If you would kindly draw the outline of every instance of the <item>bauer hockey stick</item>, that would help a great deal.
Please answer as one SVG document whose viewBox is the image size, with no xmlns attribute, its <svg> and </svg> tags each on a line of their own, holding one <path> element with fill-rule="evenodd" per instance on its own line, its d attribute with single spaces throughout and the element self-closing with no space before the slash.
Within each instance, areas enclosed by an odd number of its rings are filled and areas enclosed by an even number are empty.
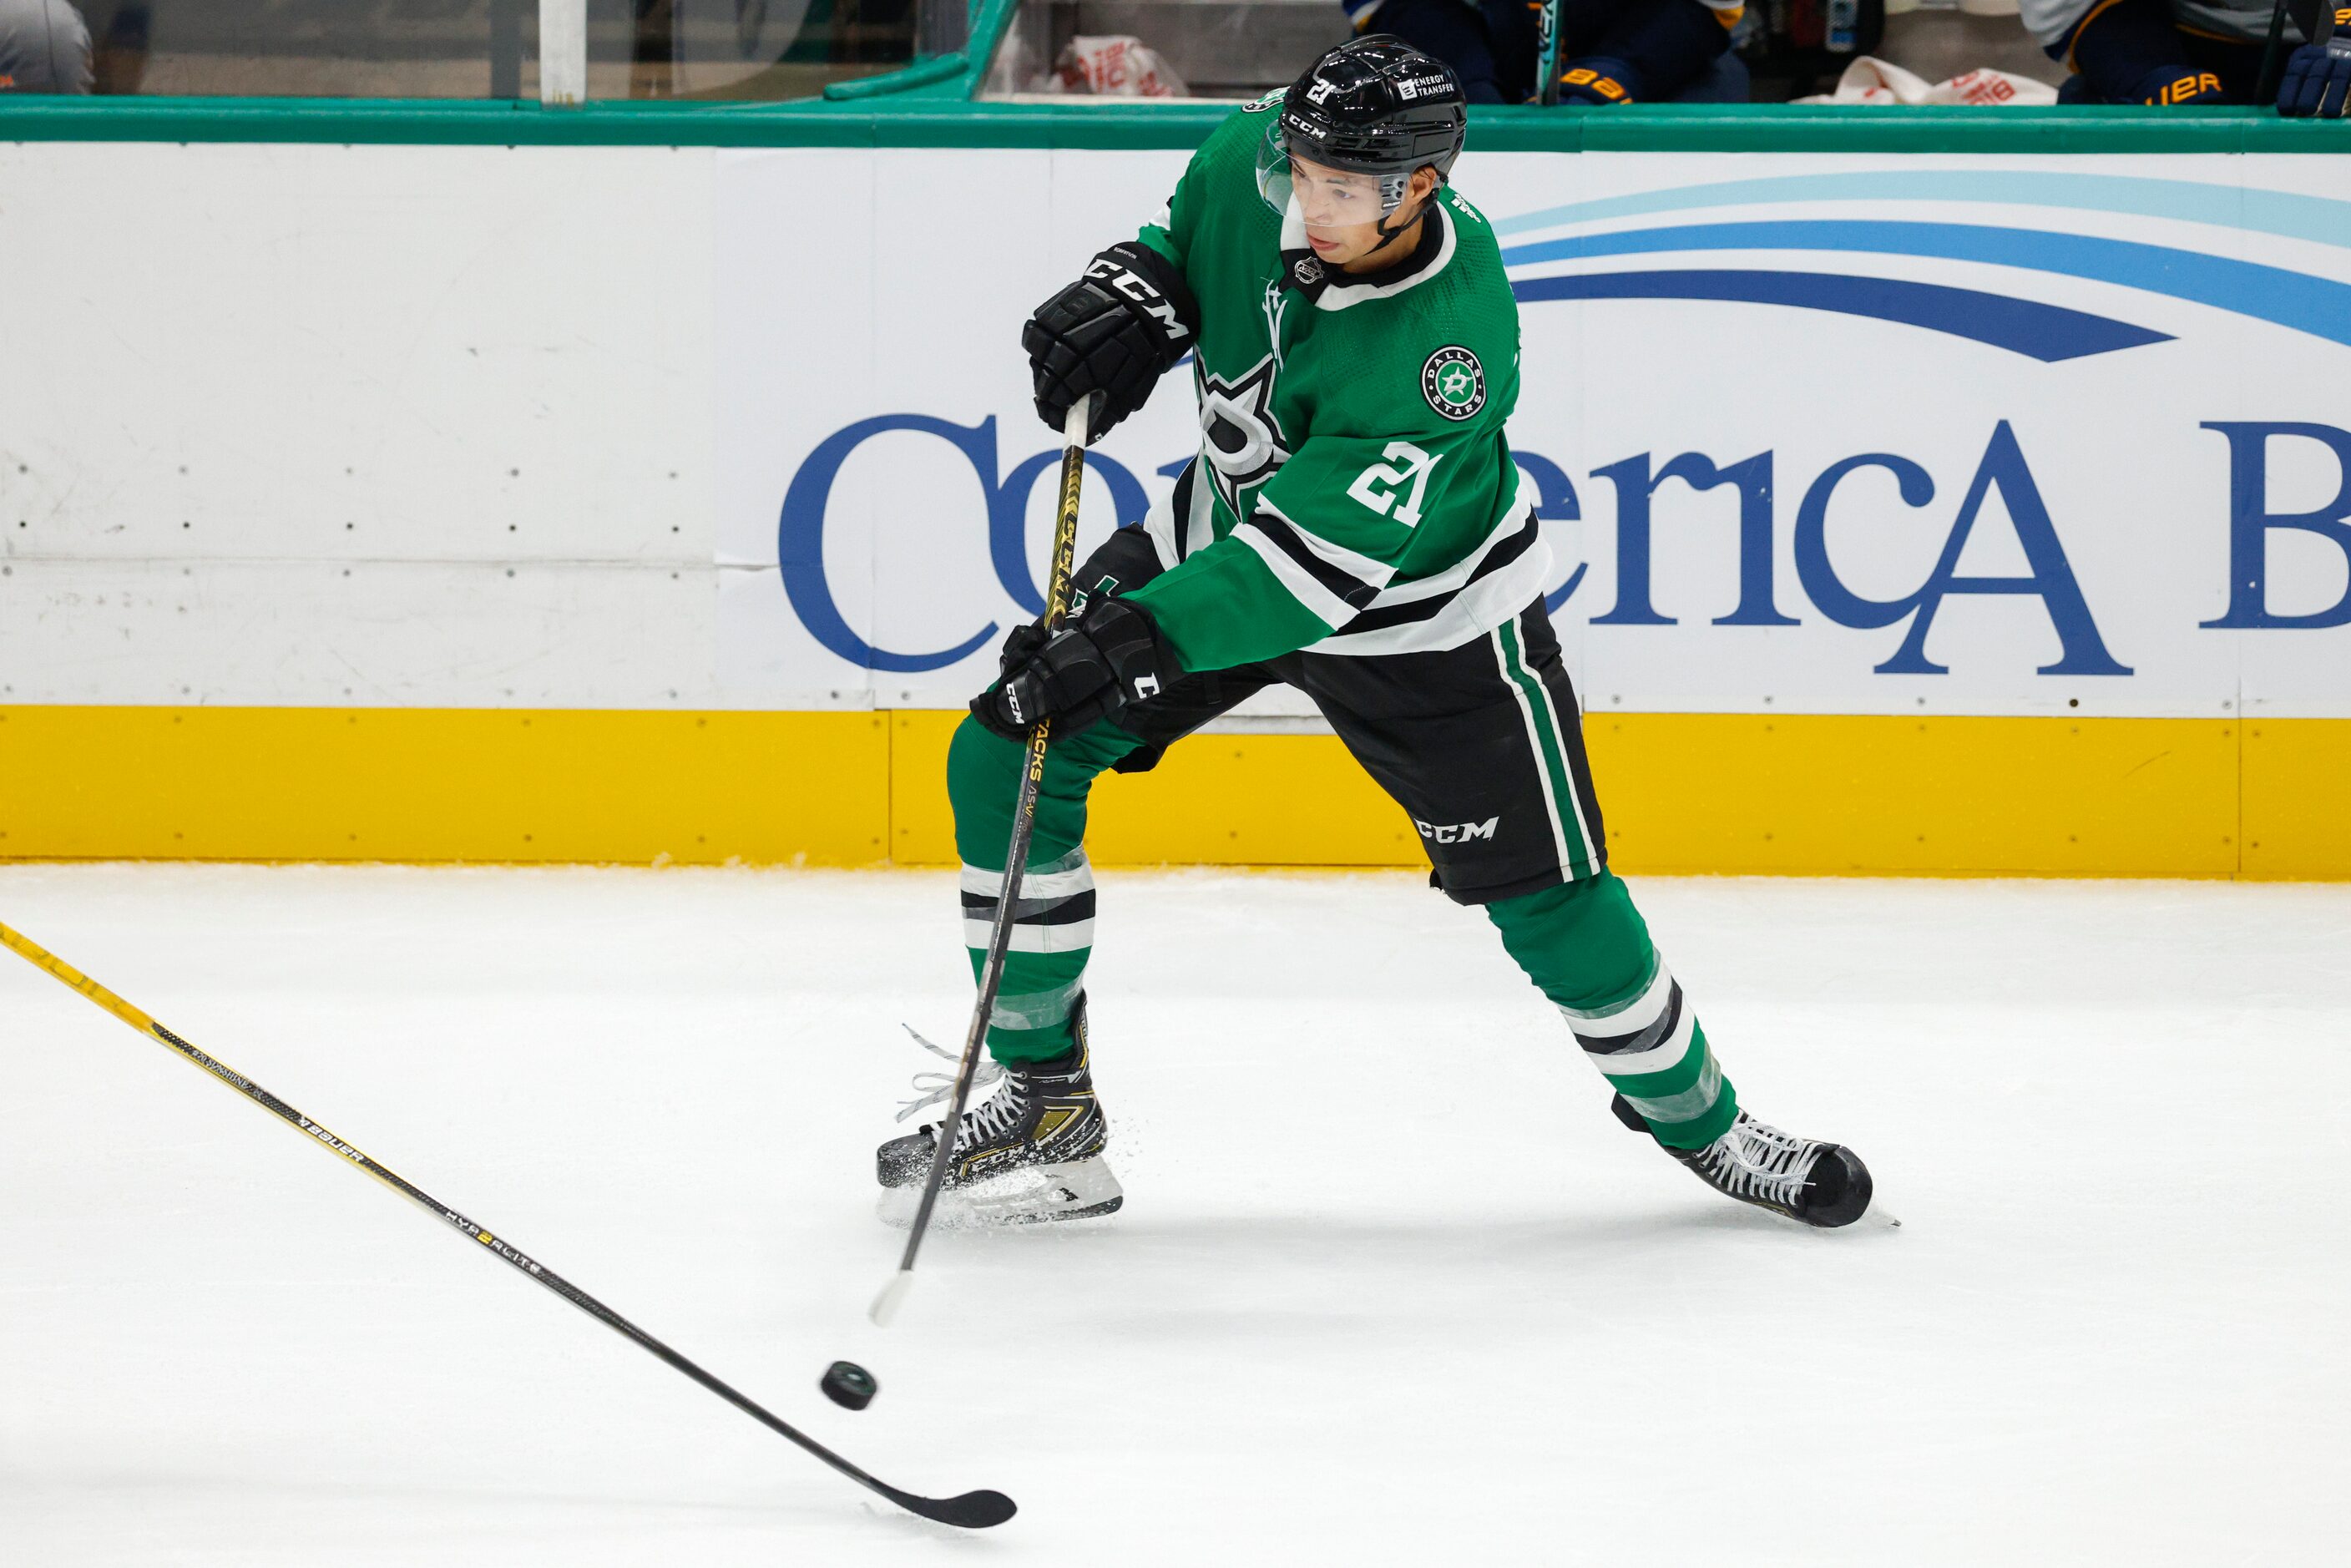
<svg viewBox="0 0 2351 1568">
<path fill-rule="evenodd" d="M 875 1324 L 885 1326 L 893 1319 L 913 1282 L 913 1271 L 944 1181 L 1004 972 L 1027 856 L 1035 828 L 1035 808 L 1046 761 L 1050 719 L 1045 719 L 1031 730 L 1017 799 L 1004 875 L 975 1005 L 946 1116 L 898 1270 L 876 1296 L 868 1314 Z M 1049 635 L 1059 628 L 1068 609 L 1090 413 L 1098 394 L 1091 394 L 1071 407 L 1065 419 L 1065 436 L 1044 629 Z"/>
<path fill-rule="evenodd" d="M 479 1243 L 486 1250 L 845 1476 L 914 1514 L 943 1523 L 976 1530 L 998 1524 L 1013 1516 L 1017 1505 L 1002 1493 L 982 1490 L 943 1500 L 915 1495 L 888 1485 L 781 1419 L 497 1236 L 444 1205 L 240 1073 L 182 1039 L 109 989 L 68 966 L 19 933 L 0 925 L 0 942 L 134 1029 L 156 1040 Z"/>
</svg>

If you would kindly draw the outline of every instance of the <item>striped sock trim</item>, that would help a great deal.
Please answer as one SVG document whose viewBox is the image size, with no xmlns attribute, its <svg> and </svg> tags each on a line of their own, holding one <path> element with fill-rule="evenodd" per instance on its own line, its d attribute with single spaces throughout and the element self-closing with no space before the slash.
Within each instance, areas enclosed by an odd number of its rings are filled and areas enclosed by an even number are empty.
<svg viewBox="0 0 2351 1568">
<path fill-rule="evenodd" d="M 1653 958 L 1653 971 L 1647 981 L 1627 999 L 1594 1010 L 1560 1007 L 1590 1061 L 1665 1143 L 1677 1147 L 1699 1146 L 1719 1134 L 1736 1111 L 1736 1099 L 1677 981 L 1659 958 Z"/>
<path fill-rule="evenodd" d="M 1696 1023 L 1671 973 L 1653 950 L 1650 975 L 1629 998 L 1599 1009 L 1584 1009 L 1561 1005 L 1560 1010 L 1594 1066 L 1608 1074 L 1646 1073 L 1663 1070 L 1681 1061 Z"/>
<path fill-rule="evenodd" d="M 1092 946 L 1096 892 L 1090 864 L 1081 847 L 1052 862 L 1032 866 L 1022 880 L 1008 950 L 1039 955 L 1081 952 Z M 966 946 L 985 952 L 1001 904 L 1004 873 L 966 864 L 962 869 L 960 892 Z"/>
<path fill-rule="evenodd" d="M 1602 1040 L 1578 1036 L 1589 1061 L 1611 1079 L 1648 1076 L 1673 1069 L 1686 1060 L 1698 1034 L 1694 1009 L 1687 1007 L 1678 984 L 1668 977 L 1664 1009 L 1651 1024 L 1635 1033 Z"/>
<path fill-rule="evenodd" d="M 1031 862 L 1023 877 L 1021 889 L 1023 907 L 1032 899 L 1049 899 L 1092 890 L 1095 885 L 1089 862 L 1081 846 L 1050 862 Z M 992 903 L 1001 896 L 1005 873 L 965 863 L 961 867 L 960 887 L 963 893 L 980 895 Z"/>
<path fill-rule="evenodd" d="M 1032 954 L 1058 954 L 1087 950 L 1093 945 L 1093 894 L 1080 894 L 1032 919 L 1026 912 L 1026 900 L 1010 933 L 1008 951 Z M 985 952 L 992 937 L 998 905 L 992 901 L 980 909 L 966 906 L 964 927 L 966 946 Z"/>
</svg>

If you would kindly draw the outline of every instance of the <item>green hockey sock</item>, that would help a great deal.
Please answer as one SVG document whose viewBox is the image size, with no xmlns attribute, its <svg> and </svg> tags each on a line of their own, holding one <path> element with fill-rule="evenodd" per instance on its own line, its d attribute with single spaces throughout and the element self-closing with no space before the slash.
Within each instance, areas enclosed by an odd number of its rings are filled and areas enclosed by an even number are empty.
<svg viewBox="0 0 2351 1568">
<path fill-rule="evenodd" d="M 1737 1100 L 1682 992 L 1657 953 L 1624 883 L 1605 870 L 1599 875 L 1485 906 L 1510 955 L 1566 1019 L 1589 1061 L 1646 1122 L 1658 1143 L 1676 1148 L 1700 1148 L 1728 1130 L 1737 1114 Z"/>
<path fill-rule="evenodd" d="M 1063 1054 L 1074 1041 L 1071 1020 L 1092 948 L 1095 899 L 1093 878 L 1082 847 L 1088 794 L 1093 778 L 1141 743 L 1112 724 L 1101 723 L 1049 747 L 1002 983 L 988 1022 L 989 1053 L 999 1061 L 1041 1061 Z M 1027 748 L 967 718 L 956 730 L 948 753 L 948 786 L 962 869 L 960 885 L 965 939 L 977 981 L 985 961 L 990 933 L 1000 904 L 1010 831 Z"/>
</svg>

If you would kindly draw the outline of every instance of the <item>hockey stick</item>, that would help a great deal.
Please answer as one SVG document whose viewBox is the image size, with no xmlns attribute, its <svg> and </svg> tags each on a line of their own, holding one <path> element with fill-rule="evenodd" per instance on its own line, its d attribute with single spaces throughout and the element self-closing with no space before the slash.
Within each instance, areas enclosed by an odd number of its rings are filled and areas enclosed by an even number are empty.
<svg viewBox="0 0 2351 1568">
<path fill-rule="evenodd" d="M 1562 0 L 1541 0 L 1538 7 L 1538 87 L 1537 102 L 1544 106 L 1555 106 L 1558 101 Z"/>
<path fill-rule="evenodd" d="M 886 1484 L 781 1419 L 498 1237 L 442 1203 L 256 1083 L 181 1038 L 110 990 L 68 966 L 19 933 L 0 925 L 0 942 L 131 1027 L 151 1037 L 474 1239 L 491 1253 L 845 1476 L 914 1514 L 942 1523 L 975 1529 L 998 1525 L 1014 1515 L 1017 1507 L 1009 1498 L 992 1490 L 977 1490 L 942 1500 L 914 1495 Z"/>
<path fill-rule="evenodd" d="M 2283 46 L 2284 22 L 2291 16 L 2306 44 L 2327 45 L 2335 33 L 2339 0 L 2321 0 L 2307 7 L 2289 5 L 2289 0 L 2276 0 L 2266 37 L 2253 100 L 2257 106 L 2275 107 L 2283 83 L 2284 51 Z"/>
<path fill-rule="evenodd" d="M 915 1262 L 945 1178 L 1002 979 L 1028 852 L 1035 828 L 1035 808 L 1046 760 L 1050 720 L 1040 721 L 1031 732 L 1017 799 L 1002 885 L 973 1013 L 953 1086 L 952 1095 L 898 1270 L 873 1300 L 869 1314 L 872 1322 L 884 1327 L 893 1319 L 912 1284 Z M 1044 628 L 1049 633 L 1058 629 L 1069 606 L 1089 417 L 1096 393 L 1081 400 L 1068 411 Z"/>
<path fill-rule="evenodd" d="M 2283 31 L 2287 14 L 2287 0 L 2275 0 L 2266 37 L 2254 94 L 2255 103 L 2273 103 L 2280 86 Z"/>
</svg>

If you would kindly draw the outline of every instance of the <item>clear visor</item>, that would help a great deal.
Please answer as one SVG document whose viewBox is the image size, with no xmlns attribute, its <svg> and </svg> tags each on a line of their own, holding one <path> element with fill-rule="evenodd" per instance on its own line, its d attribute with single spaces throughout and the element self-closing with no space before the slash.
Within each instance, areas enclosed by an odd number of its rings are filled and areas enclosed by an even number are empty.
<svg viewBox="0 0 2351 1568">
<path fill-rule="evenodd" d="M 1275 213 L 1286 215 L 1294 197 L 1306 225 L 1318 229 L 1334 229 L 1378 223 L 1399 205 L 1408 176 L 1349 172 L 1291 156 L 1278 122 L 1259 143 L 1257 158 L 1258 189 L 1267 204 Z"/>
</svg>

